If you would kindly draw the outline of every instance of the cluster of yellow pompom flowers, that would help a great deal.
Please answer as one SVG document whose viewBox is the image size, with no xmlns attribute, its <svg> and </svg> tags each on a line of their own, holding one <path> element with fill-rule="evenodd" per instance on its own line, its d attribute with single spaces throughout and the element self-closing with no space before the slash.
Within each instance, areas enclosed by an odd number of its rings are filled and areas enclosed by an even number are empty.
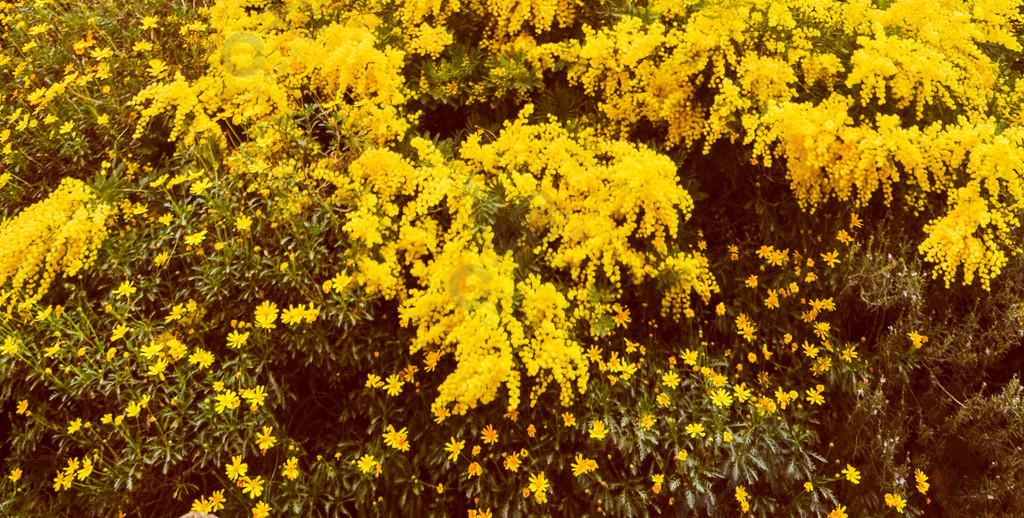
<svg viewBox="0 0 1024 518">
<path fill-rule="evenodd" d="M 93 262 L 98 248 L 107 234 L 107 219 L 114 211 L 110 205 L 98 202 L 90 187 L 80 180 L 67 178 L 46 199 L 23 210 L 17 216 L 0 222 L 0 285 L 8 286 L 0 292 L 0 301 L 9 316 L 12 309 L 25 310 L 41 299 L 57 275 L 73 276 Z"/>
</svg>

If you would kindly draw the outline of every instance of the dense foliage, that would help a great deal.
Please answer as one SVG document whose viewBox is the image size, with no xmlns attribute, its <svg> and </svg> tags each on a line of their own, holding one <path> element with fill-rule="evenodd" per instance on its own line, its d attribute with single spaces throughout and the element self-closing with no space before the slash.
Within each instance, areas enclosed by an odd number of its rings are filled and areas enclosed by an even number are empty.
<svg viewBox="0 0 1024 518">
<path fill-rule="evenodd" d="M 659 516 L 1008 516 L 1024 514 L 1024 346 L 1024 263 L 1019 255 L 1024 194 L 1024 98 L 1017 84 L 1024 69 L 1024 4 L 1018 0 L 675 0 L 630 1 L 209 0 L 203 2 L 0 0 L 0 400 L 8 418 L 0 431 L 0 508 L 14 516 L 177 516 L 191 510 L 228 516 Z"/>
</svg>

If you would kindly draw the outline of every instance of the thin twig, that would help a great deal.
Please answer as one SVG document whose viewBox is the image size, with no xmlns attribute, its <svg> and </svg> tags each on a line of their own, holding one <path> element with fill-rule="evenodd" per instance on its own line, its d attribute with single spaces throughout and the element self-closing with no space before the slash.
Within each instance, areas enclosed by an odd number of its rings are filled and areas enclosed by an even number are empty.
<svg viewBox="0 0 1024 518">
<path fill-rule="evenodd" d="M 955 402 L 962 408 L 966 406 L 956 398 L 947 390 L 943 387 L 930 367 L 930 366 L 925 363 L 922 363 L 929 371 L 932 381 L 936 385 L 945 393 Z"/>
</svg>

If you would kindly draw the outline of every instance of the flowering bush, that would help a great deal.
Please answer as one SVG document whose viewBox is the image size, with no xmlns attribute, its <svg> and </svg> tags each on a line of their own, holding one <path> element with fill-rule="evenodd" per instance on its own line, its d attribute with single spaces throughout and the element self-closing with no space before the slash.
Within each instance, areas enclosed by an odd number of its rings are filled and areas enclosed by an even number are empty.
<svg viewBox="0 0 1024 518">
<path fill-rule="evenodd" d="M 1021 3 L 1017 1 L 784 1 L 604 3 L 209 0 L 206 4 L 0 2 L 0 156 L 0 398 L 9 418 L 1 433 L 0 503 L 17 516 L 147 516 L 196 512 L 228 516 L 563 515 L 790 515 L 1021 514 L 1024 477 L 1020 334 L 1024 271 L 1018 253 L 1022 204 Z"/>
</svg>

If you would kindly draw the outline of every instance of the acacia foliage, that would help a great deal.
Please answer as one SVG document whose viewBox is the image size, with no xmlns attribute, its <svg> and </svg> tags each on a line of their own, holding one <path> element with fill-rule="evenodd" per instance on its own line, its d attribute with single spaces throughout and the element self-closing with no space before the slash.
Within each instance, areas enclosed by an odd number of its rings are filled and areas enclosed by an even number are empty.
<svg viewBox="0 0 1024 518">
<path fill-rule="evenodd" d="M 658 515 L 668 508 L 698 515 L 1012 514 L 1022 509 L 1021 392 L 1012 367 L 1020 364 L 1019 219 L 1021 205 L 1020 2 L 769 0 L 624 2 L 225 1 L 201 8 L 145 2 L 136 13 L 108 5 L 2 2 L 4 103 L 0 109 L 2 175 L 5 320 L 0 325 L 0 394 L 10 412 L 3 504 L 23 516 L 78 513 L 145 516 L 171 509 L 269 515 L 524 514 Z"/>
</svg>

